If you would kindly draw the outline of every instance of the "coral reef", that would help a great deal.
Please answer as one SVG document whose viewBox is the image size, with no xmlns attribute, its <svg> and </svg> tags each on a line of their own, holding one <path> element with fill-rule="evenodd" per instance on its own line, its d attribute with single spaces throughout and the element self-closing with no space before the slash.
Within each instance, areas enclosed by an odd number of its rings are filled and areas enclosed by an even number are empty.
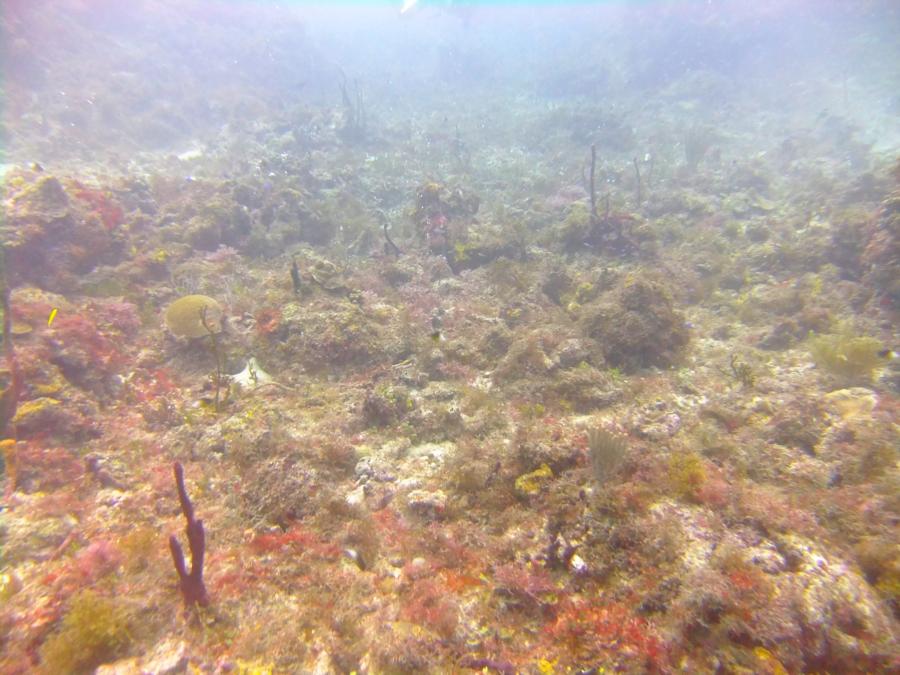
<svg viewBox="0 0 900 675">
<path fill-rule="evenodd" d="M 534 7 L 536 32 L 493 7 L 460 20 L 437 11 L 381 40 L 364 8 L 358 36 L 305 6 L 223 3 L 213 11 L 163 0 L 139 7 L 38 1 L 9 3 L 0 25 L 9 57 L 4 81 L 2 269 L 4 358 L 0 370 L 0 471 L 6 487 L 0 521 L 0 673 L 445 673 L 896 672 L 900 663 L 900 471 L 900 362 L 896 110 L 887 115 L 898 48 L 876 24 L 886 2 L 825 9 L 686 6 L 673 13 L 652 6 L 551 8 L 584 19 L 584 29 L 562 33 Z M 809 52 L 801 26 L 841 49 Z"/>
</svg>

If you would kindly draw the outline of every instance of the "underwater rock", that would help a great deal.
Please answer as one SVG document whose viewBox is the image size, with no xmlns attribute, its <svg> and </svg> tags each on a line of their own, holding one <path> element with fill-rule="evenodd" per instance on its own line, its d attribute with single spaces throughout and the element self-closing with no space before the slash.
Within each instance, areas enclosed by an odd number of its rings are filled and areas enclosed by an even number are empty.
<svg viewBox="0 0 900 675">
<path fill-rule="evenodd" d="M 413 512 L 421 517 L 429 520 L 433 520 L 441 517 L 446 509 L 447 501 L 447 495 L 441 490 L 435 490 L 431 491 L 422 489 L 414 489 L 407 494 L 405 499 L 408 508 Z"/>
<path fill-rule="evenodd" d="M 493 325 L 481 336 L 475 356 L 478 358 L 480 363 L 487 363 L 503 357 L 508 351 L 513 340 L 513 333 L 504 325 L 498 323 Z"/>
<path fill-rule="evenodd" d="M 547 355 L 556 342 L 557 336 L 546 329 L 540 328 L 514 339 L 504 357 L 497 365 L 494 371 L 493 380 L 500 384 L 512 382 L 531 376 L 549 375 L 558 365 Z"/>
<path fill-rule="evenodd" d="M 897 263 L 900 258 L 900 190 L 896 190 L 882 203 L 881 214 L 876 227 L 867 242 L 862 257 L 862 263 L 865 269 L 864 281 L 873 288 L 894 308 L 900 307 L 900 277 L 897 273 Z"/>
<path fill-rule="evenodd" d="M 463 243 L 458 242 L 446 254 L 447 261 L 454 273 L 458 274 L 463 271 L 475 269 L 486 265 L 500 258 L 514 258 L 521 257 L 521 248 L 514 243 L 495 240 L 477 240 L 471 239 Z"/>
<path fill-rule="evenodd" d="M 462 421 L 461 409 L 458 392 L 448 384 L 441 382 L 432 382 L 417 396 L 413 396 L 414 402 L 413 408 L 406 419 L 416 430 L 416 438 L 420 440 L 432 439 L 439 440 L 452 437 L 462 429 Z"/>
<path fill-rule="evenodd" d="M 10 568 L 26 561 L 49 557 L 69 536 L 78 523 L 74 516 L 55 517 L 49 516 L 41 516 L 39 505 L 46 495 L 40 494 L 30 495 L 16 492 L 16 509 L 6 509 L 0 529 L 4 544 L 0 551 L 0 563 L 5 568 Z"/>
<path fill-rule="evenodd" d="M 43 436 L 56 439 L 78 442 L 100 434 L 94 422 L 98 416 L 98 407 L 91 399 L 76 390 L 69 389 L 62 400 L 46 396 L 20 402 L 13 423 L 16 426 L 19 438 Z"/>
<path fill-rule="evenodd" d="M 846 420 L 857 418 L 869 418 L 878 403 L 878 396 L 874 391 L 861 387 L 836 390 L 825 395 L 823 401 L 826 411 L 837 419 Z"/>
<path fill-rule="evenodd" d="M 68 190 L 55 177 L 44 175 L 37 177 L 32 184 L 22 176 L 6 185 L 8 193 L 13 193 L 8 201 L 6 217 L 0 227 L 0 242 L 5 250 L 7 276 L 17 284 L 30 283 L 42 288 L 60 291 L 69 290 L 77 285 L 77 278 L 102 264 L 117 264 L 125 253 L 125 239 L 120 227 L 124 218 L 122 210 L 108 192 L 86 187 L 75 181 L 67 182 Z"/>
<path fill-rule="evenodd" d="M 361 485 L 356 488 L 345 496 L 345 500 L 348 505 L 352 507 L 357 507 L 362 506 L 365 502 L 366 494 L 365 485 Z"/>
<path fill-rule="evenodd" d="M 830 218 L 830 239 L 825 248 L 824 255 L 829 261 L 841 269 L 843 277 L 859 280 L 863 268 L 862 256 L 868 240 L 873 232 L 873 221 L 872 214 L 861 208 L 841 210 Z"/>
<path fill-rule="evenodd" d="M 37 222 L 49 223 L 51 221 L 65 218 L 69 213 L 69 199 L 64 188 L 58 179 L 51 175 L 44 175 L 39 178 L 31 185 L 26 187 L 15 195 L 12 201 L 12 210 L 7 217 L 26 217 Z"/>
<path fill-rule="evenodd" d="M 551 355 L 552 359 L 557 362 L 560 368 L 565 369 L 574 367 L 588 360 L 591 355 L 591 351 L 590 347 L 583 339 L 575 338 L 570 338 L 559 344 Z"/>
<path fill-rule="evenodd" d="M 221 245 L 223 241 L 222 230 L 220 223 L 203 218 L 198 216 L 193 218 L 185 224 L 184 231 L 184 240 L 193 248 L 199 250 L 213 251 Z"/>
<path fill-rule="evenodd" d="M 794 534 L 784 534 L 777 537 L 777 547 L 791 562 L 791 573 L 779 576 L 778 583 L 780 590 L 796 600 L 795 618 L 801 625 L 805 637 L 803 651 L 807 664 L 826 657 L 834 670 L 854 669 L 862 665 L 866 671 L 879 670 L 879 664 L 886 665 L 897 652 L 896 647 L 899 636 L 894 619 L 888 615 L 874 590 L 852 566 L 821 547 L 816 542 Z"/>
<path fill-rule="evenodd" d="M 821 489 L 826 489 L 835 482 L 835 470 L 825 462 L 812 457 L 804 455 L 787 464 L 785 468 L 786 475 L 790 475 L 792 480 L 798 483 L 804 481 L 811 485 Z"/>
<path fill-rule="evenodd" d="M 673 436 L 680 430 L 682 423 L 681 417 L 676 411 L 653 411 L 642 415 L 636 422 L 635 427 L 636 432 L 643 437 L 655 441 L 660 441 Z"/>
<path fill-rule="evenodd" d="M 336 300 L 323 307 L 303 307 L 294 312 L 284 312 L 284 323 L 289 336 L 279 344 L 278 351 L 290 355 L 291 362 L 303 364 L 304 370 L 313 375 L 331 370 L 340 372 L 361 367 L 370 367 L 380 363 L 395 363 L 403 360 L 407 345 L 398 325 L 392 324 L 386 326 L 370 320 L 362 309 L 347 300 Z"/>
<path fill-rule="evenodd" d="M 576 443 L 563 443 L 555 441 L 548 437 L 539 438 L 537 433 L 528 433 L 517 445 L 516 459 L 519 465 L 526 468 L 537 467 L 539 472 L 542 467 L 548 467 L 554 474 L 558 474 L 577 465 L 583 458 L 584 454 L 582 449 Z M 532 472 L 524 484 L 537 486 L 539 482 Z"/>
<path fill-rule="evenodd" d="M 338 295 L 348 294 L 349 290 L 346 281 L 346 270 L 336 264 L 332 260 L 308 251 L 304 255 L 303 266 L 305 273 L 314 284 L 326 292 Z"/>
<path fill-rule="evenodd" d="M 730 168 L 727 179 L 729 184 L 735 188 L 762 193 L 767 193 L 770 187 L 771 178 L 767 175 L 765 165 L 758 161 L 753 163 L 741 162 L 742 163 L 735 162 Z"/>
<path fill-rule="evenodd" d="M 806 338 L 812 333 L 820 333 L 829 329 L 833 320 L 827 309 L 814 307 L 805 307 L 795 315 L 780 321 L 774 326 L 756 343 L 759 348 L 771 351 L 783 350 Z"/>
<path fill-rule="evenodd" d="M 639 276 L 633 276 L 622 281 L 616 289 L 603 297 L 597 302 L 585 307 L 581 324 L 586 334 L 598 342 L 609 364 L 629 371 L 652 366 L 666 367 L 672 365 L 679 357 L 689 339 L 684 317 L 674 309 L 671 294 L 661 282 Z"/>
<path fill-rule="evenodd" d="M 813 541 L 794 534 L 763 536 L 753 529 L 733 528 L 728 530 L 712 527 L 707 509 L 660 502 L 651 507 L 649 520 L 672 536 L 674 531 L 681 540 L 678 555 L 681 572 L 669 615 L 675 617 L 685 638 L 689 640 L 717 641 L 725 637 L 715 634 L 739 629 L 744 639 L 757 642 L 802 640 L 786 664 L 793 670 L 805 670 L 825 657 L 832 664 L 843 664 L 842 669 L 854 670 L 849 664 L 859 661 L 867 664 L 866 670 L 879 670 L 879 665 L 889 661 L 896 639 L 896 627 L 873 590 L 851 566 Z M 735 580 L 742 581 L 744 592 L 735 594 Z M 732 621 L 735 616 L 745 617 L 743 624 Z"/>
<path fill-rule="evenodd" d="M 429 182 L 419 187 L 416 196 L 416 202 L 413 218 L 416 224 L 418 233 L 432 252 L 442 254 L 451 254 L 456 245 L 466 241 L 469 222 L 478 211 L 480 200 L 478 196 L 460 187 L 450 188 L 439 183 Z"/>
<path fill-rule="evenodd" d="M 797 286 L 769 285 L 760 287 L 758 292 L 754 294 L 751 300 L 754 310 L 781 316 L 793 316 L 799 313 L 804 307 L 807 294 Z"/>
<path fill-rule="evenodd" d="M 798 397 L 793 400 L 789 400 L 779 405 L 769 423 L 768 437 L 769 442 L 791 448 L 796 448 L 810 455 L 814 453 L 816 447 L 825 428 L 822 412 L 817 402 L 802 397 Z"/>
<path fill-rule="evenodd" d="M 606 372 L 600 370 L 583 361 L 579 361 L 579 366 L 556 372 L 553 380 L 545 390 L 554 398 L 569 405 L 577 412 L 586 413 L 610 406 L 620 400 L 623 395 L 622 387 Z M 576 354 L 581 354 L 579 349 Z"/>
<path fill-rule="evenodd" d="M 61 428 L 69 421 L 67 413 L 58 400 L 47 397 L 40 397 L 29 401 L 22 402 L 18 405 L 16 414 L 12 422 L 23 435 L 27 436 L 34 432 Z"/>
<path fill-rule="evenodd" d="M 142 659 L 142 675 L 176 675 L 186 670 L 189 660 L 189 649 L 186 642 L 174 639 L 170 639 L 160 644 L 148 655 Z"/>
<path fill-rule="evenodd" d="M 282 201 L 272 212 L 273 221 L 266 231 L 265 238 L 265 252 L 272 254 L 283 251 L 285 246 L 298 242 L 304 242 L 317 246 L 322 246 L 330 243 L 341 230 L 341 220 L 342 205 L 339 194 L 328 196 L 322 203 L 307 205 L 301 197 L 290 190 L 279 196 Z"/>
<path fill-rule="evenodd" d="M 354 468 L 354 474 L 359 481 L 366 482 L 370 481 L 383 482 L 393 482 L 397 480 L 395 473 L 391 465 L 386 461 L 369 456 L 359 460 Z M 379 452 L 382 453 L 392 454 L 393 446 L 387 449 L 382 448 Z M 406 449 L 402 450 L 405 454 Z"/>
<path fill-rule="evenodd" d="M 95 675 L 177 675 L 186 672 L 190 660 L 188 644 L 173 638 L 162 642 L 150 652 L 143 656 L 124 659 L 108 664 L 99 666 L 95 671 Z"/>
<path fill-rule="evenodd" d="M 198 182 L 183 191 L 181 203 L 176 202 L 170 206 L 171 214 L 165 219 L 179 222 L 178 226 L 168 231 L 170 239 L 190 245 L 193 250 L 214 251 L 223 246 L 227 246 L 242 249 L 246 246 L 251 233 L 252 224 L 249 209 L 236 201 L 228 191 L 230 184 L 202 183 Z"/>
<path fill-rule="evenodd" d="M 322 648 L 318 653 L 310 670 L 310 675 L 336 675 L 342 671 L 334 665 L 334 660 L 327 650 Z"/>
<path fill-rule="evenodd" d="M 385 262 L 379 269 L 379 273 L 384 280 L 393 287 L 399 287 L 413 280 L 417 271 L 410 260 L 401 260 Z"/>
<path fill-rule="evenodd" d="M 300 456 L 276 456 L 258 462 L 243 474 L 241 494 L 247 516 L 254 525 L 268 524 L 284 527 L 316 509 L 316 503 L 313 497 L 323 482 L 317 471 L 307 466 Z"/>
<path fill-rule="evenodd" d="M 795 322 L 789 320 L 781 322 L 771 329 L 758 341 L 757 346 L 761 349 L 769 351 L 777 351 L 785 349 L 791 346 L 797 339 L 802 337 L 798 327 Z"/>
<path fill-rule="evenodd" d="M 259 458 L 268 456 L 276 452 L 276 446 L 272 431 L 268 425 L 255 424 L 245 415 L 232 415 L 211 424 L 202 425 L 200 436 L 193 435 L 192 443 L 195 451 L 199 456 L 224 455 L 239 462 L 255 463 Z"/>
<path fill-rule="evenodd" d="M 569 291 L 573 284 L 573 280 L 564 268 L 562 269 L 555 268 L 550 270 L 546 277 L 541 284 L 541 290 L 551 301 L 558 305 L 562 304 L 563 295 Z"/>
<path fill-rule="evenodd" d="M 415 402 L 406 388 L 401 385 L 382 384 L 367 391 L 362 407 L 362 414 L 364 422 L 371 426 L 387 426 L 395 423 L 412 411 L 415 407 Z"/>
<path fill-rule="evenodd" d="M 589 208 L 584 202 L 575 202 L 569 206 L 566 216 L 560 224 L 555 227 L 556 231 L 553 239 L 562 241 L 566 250 L 572 251 L 582 249 L 591 237 L 593 226 Z M 554 286 L 551 286 L 551 293 L 554 293 Z M 554 285 L 559 286 L 559 281 Z"/>
<path fill-rule="evenodd" d="M 456 445 L 450 441 L 440 442 L 433 442 L 425 443 L 411 447 L 406 452 L 406 457 L 399 475 L 419 479 L 440 476 L 448 459 L 456 454 Z"/>
</svg>

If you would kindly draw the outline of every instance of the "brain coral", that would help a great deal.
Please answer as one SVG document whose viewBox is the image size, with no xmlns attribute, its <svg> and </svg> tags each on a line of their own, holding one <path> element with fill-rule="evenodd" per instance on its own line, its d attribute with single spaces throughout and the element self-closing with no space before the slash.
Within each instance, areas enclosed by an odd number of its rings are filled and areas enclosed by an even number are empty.
<svg viewBox="0 0 900 675">
<path fill-rule="evenodd" d="M 172 302 L 167 308 L 164 319 L 167 327 L 173 334 L 184 337 L 199 337 L 209 334 L 203 322 L 205 311 L 205 319 L 211 330 L 218 331 L 221 327 L 221 321 L 223 314 L 222 308 L 216 300 L 210 297 L 202 295 L 186 295 Z"/>
</svg>

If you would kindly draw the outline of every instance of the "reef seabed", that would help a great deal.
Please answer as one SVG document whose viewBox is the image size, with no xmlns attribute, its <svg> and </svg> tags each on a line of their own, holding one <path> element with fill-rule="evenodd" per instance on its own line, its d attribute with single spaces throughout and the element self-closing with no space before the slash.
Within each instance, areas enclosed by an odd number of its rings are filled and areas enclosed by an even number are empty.
<svg viewBox="0 0 900 675">
<path fill-rule="evenodd" d="M 424 117 L 412 117 L 406 140 L 398 140 L 400 122 L 386 117 L 352 129 L 324 123 L 334 109 L 305 104 L 257 125 L 251 162 L 221 178 L 236 139 L 131 176 L 20 164 L 5 171 L 2 240 L 11 313 L 10 336 L 22 384 L 2 452 L 6 491 L 0 523 L 0 672 L 241 673 L 893 672 L 900 665 L 899 370 L 890 348 L 898 344 L 897 232 L 900 176 L 895 159 L 866 153 L 867 169 L 849 173 L 840 158 L 849 139 L 807 139 L 816 159 L 782 151 L 742 159 L 752 130 L 738 127 L 699 146 L 630 178 L 629 137 L 649 125 L 605 126 L 609 147 L 624 144 L 612 203 L 590 205 L 588 191 L 563 179 L 547 155 L 584 155 L 578 121 L 597 112 L 574 103 L 553 113 L 520 102 L 516 122 L 541 150 L 527 163 L 491 125 L 478 136 L 476 121 L 513 99 L 486 92 L 459 119 L 469 146 L 465 156 Z M 174 302 L 216 308 L 215 327 L 202 314 L 166 312 Z M 181 540 L 190 544 L 176 573 L 168 538 Z M 185 579 L 201 574 L 202 602 L 184 592 Z M 168 163 L 195 168 L 190 180 L 172 177 Z M 280 116 L 304 127 L 289 143 Z M 0 376 L 11 389 L 9 361 Z"/>
</svg>

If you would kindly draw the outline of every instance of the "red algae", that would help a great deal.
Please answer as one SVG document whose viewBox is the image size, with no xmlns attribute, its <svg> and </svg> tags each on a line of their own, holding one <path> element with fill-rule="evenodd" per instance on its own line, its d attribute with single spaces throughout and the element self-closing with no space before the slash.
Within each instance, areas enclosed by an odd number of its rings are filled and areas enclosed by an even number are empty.
<svg viewBox="0 0 900 675">
<path fill-rule="evenodd" d="M 78 185 L 74 191 L 75 197 L 87 204 L 90 210 L 90 215 L 98 216 L 107 230 L 112 230 L 124 223 L 124 212 L 121 206 L 115 202 L 110 194 L 101 190 L 88 188 Z"/>
</svg>

